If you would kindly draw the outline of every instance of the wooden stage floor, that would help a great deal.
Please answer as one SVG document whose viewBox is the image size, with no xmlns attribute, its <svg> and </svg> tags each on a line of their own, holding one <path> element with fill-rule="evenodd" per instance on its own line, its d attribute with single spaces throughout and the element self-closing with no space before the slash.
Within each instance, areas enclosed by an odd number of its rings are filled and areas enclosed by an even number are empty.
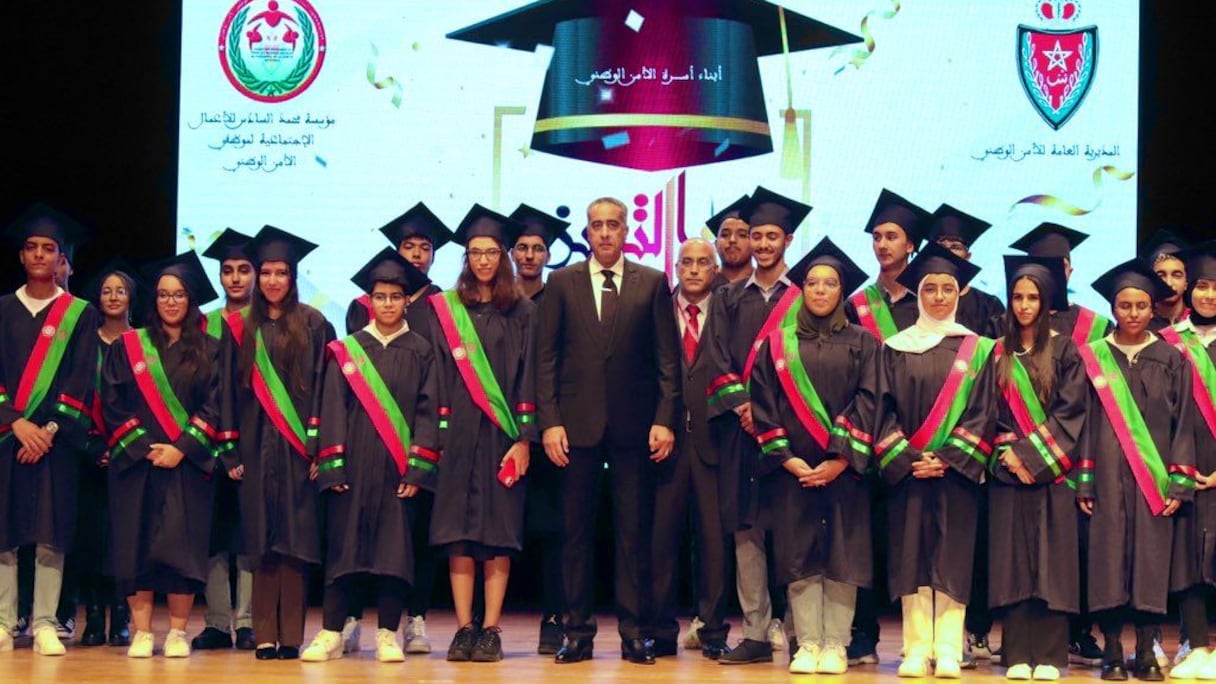
<svg viewBox="0 0 1216 684">
<path fill-rule="evenodd" d="M 329 663 L 307 664 L 296 661 L 256 661 L 251 651 L 197 652 L 185 660 L 164 659 L 158 653 L 167 625 L 167 613 L 159 605 L 154 619 L 158 654 L 150 660 L 127 660 L 125 650 L 107 647 L 87 648 L 69 645 L 66 657 L 34 656 L 27 640 L 12 653 L 0 653 L 0 682 L 18 684 L 34 683 L 109 684 L 122 681 L 146 684 L 273 684 L 291 682 L 426 682 L 436 684 L 474 682 L 523 684 L 534 682 L 713 682 L 748 683 L 792 680 L 859 683 L 898 681 L 899 620 L 891 617 L 883 621 L 879 652 L 881 665 L 853 667 L 845 676 L 791 676 L 786 670 L 788 654 L 778 651 L 772 664 L 725 667 L 701 657 L 698 651 L 681 651 L 677 658 L 662 658 L 654 667 L 621 662 L 614 618 L 601 614 L 594 660 L 560 667 L 550 657 L 535 654 L 539 616 L 532 614 L 511 614 L 505 619 L 503 637 L 506 659 L 498 663 L 449 663 L 443 658 L 456 626 L 451 612 L 433 612 L 427 620 L 434 651 L 429 656 L 408 656 L 404 664 L 379 664 L 373 659 L 374 617 L 369 614 L 363 622 L 362 652 Z M 1004 668 L 984 663 L 977 670 L 963 671 L 965 681 L 1004 681 Z M 1099 681 L 1097 670 L 1072 668 L 1064 679 Z M 309 613 L 305 643 L 320 629 L 320 611 L 314 608 Z M 1164 646 L 1171 657 L 1176 649 L 1177 629 L 1166 627 Z M 188 630 L 192 637 L 202 629 L 202 610 L 197 607 Z M 1125 647 L 1131 653 L 1131 628 L 1125 632 Z M 732 645 L 738 638 L 738 620 L 736 616 L 731 640 Z M 999 625 L 992 636 L 999 644 Z"/>
</svg>

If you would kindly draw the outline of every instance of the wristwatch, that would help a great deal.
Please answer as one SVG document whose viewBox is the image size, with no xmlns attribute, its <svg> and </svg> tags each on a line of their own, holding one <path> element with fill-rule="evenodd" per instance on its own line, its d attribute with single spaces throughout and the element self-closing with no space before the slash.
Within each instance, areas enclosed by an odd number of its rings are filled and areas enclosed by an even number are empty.
<svg viewBox="0 0 1216 684">
<path fill-rule="evenodd" d="M 54 421 L 48 421 L 44 428 L 46 430 L 52 434 L 55 434 L 59 428 L 58 424 Z"/>
</svg>

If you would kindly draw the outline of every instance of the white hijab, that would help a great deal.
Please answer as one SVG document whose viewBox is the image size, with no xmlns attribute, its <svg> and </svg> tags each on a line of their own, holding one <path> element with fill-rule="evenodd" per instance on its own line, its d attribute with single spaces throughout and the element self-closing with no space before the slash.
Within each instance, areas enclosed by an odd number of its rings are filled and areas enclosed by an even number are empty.
<svg viewBox="0 0 1216 684">
<path fill-rule="evenodd" d="M 930 316 L 923 306 L 920 294 L 924 286 L 924 277 L 918 285 L 917 300 L 919 315 L 916 324 L 887 339 L 885 344 L 894 350 L 909 353 L 920 354 L 935 347 L 946 337 L 974 335 L 973 331 L 955 321 L 958 304 L 957 297 L 953 309 L 946 317 L 939 319 Z"/>
</svg>

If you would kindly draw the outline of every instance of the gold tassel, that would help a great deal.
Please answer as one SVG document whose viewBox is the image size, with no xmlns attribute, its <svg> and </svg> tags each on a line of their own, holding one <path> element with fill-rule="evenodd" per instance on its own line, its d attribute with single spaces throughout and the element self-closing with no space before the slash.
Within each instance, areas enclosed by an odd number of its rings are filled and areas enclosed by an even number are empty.
<svg viewBox="0 0 1216 684">
<path fill-rule="evenodd" d="M 783 142 L 781 164 L 781 177 L 787 179 L 800 179 L 803 175 L 803 163 L 798 132 L 798 118 L 797 113 L 794 109 L 790 108 L 783 111 L 784 121 Z"/>
</svg>

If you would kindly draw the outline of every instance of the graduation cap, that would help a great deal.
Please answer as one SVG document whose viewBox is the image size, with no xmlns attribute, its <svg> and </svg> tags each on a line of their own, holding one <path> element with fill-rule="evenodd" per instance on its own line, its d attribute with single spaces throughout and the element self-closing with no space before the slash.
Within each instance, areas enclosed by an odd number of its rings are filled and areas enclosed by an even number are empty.
<svg viewBox="0 0 1216 684">
<path fill-rule="evenodd" d="M 810 206 L 771 191 L 758 185 L 746 204 L 741 208 L 739 217 L 753 228 L 768 225 L 777 225 L 787 234 L 793 234 L 812 209 Z"/>
<path fill-rule="evenodd" d="M 1071 250 L 1075 248 L 1089 236 L 1085 233 L 1050 222 L 1043 222 L 1012 244 L 1011 248 L 1021 250 L 1033 256 L 1039 256 L 1071 258 Z"/>
<path fill-rule="evenodd" d="M 531 52 L 540 44 L 554 46 L 538 108 L 530 149 L 593 162 L 651 171 L 679 168 L 767 154 L 773 150 L 758 57 L 861 42 L 863 38 L 763 0 L 716 0 L 712 2 L 675 2 L 668 0 L 541 0 L 449 33 L 446 38 Z"/>
<path fill-rule="evenodd" d="M 350 280 L 363 292 L 370 293 L 378 281 L 400 285 L 406 293 L 414 293 L 426 287 L 431 281 L 428 276 L 399 254 L 396 249 L 386 247 L 365 264 Z"/>
<path fill-rule="evenodd" d="M 932 214 L 929 232 L 929 240 L 935 242 L 942 239 L 952 239 L 963 243 L 969 248 L 985 232 L 993 225 L 943 202 Z"/>
<path fill-rule="evenodd" d="M 1146 261 L 1137 257 L 1114 266 L 1092 283 L 1092 288 L 1113 305 L 1119 292 L 1128 288 L 1134 288 L 1148 293 L 1154 303 L 1171 297 L 1176 294 L 1152 269 Z"/>
<path fill-rule="evenodd" d="M 1176 254 L 1176 256 L 1184 261 L 1189 281 L 1193 283 L 1199 279 L 1204 279 L 1216 281 L 1216 240 L 1210 240 L 1187 249 Z"/>
<path fill-rule="evenodd" d="M 524 226 L 524 230 L 517 238 L 527 236 L 540 236 L 547 248 L 570 227 L 571 223 L 557 218 L 528 205 L 522 203 L 508 216 Z"/>
<path fill-rule="evenodd" d="M 18 245 L 23 245 L 26 240 L 32 237 L 42 237 L 54 240 L 71 263 L 75 245 L 86 239 L 88 231 L 80 222 L 58 209 L 40 202 L 29 207 L 5 229 L 5 235 Z"/>
<path fill-rule="evenodd" d="M 865 227 L 865 232 L 872 233 L 875 228 L 886 223 L 894 223 L 903 229 L 909 241 L 918 247 L 925 238 L 925 231 L 930 218 L 929 212 L 899 195 L 887 189 L 882 189 Z"/>
<path fill-rule="evenodd" d="M 424 203 L 419 202 L 411 208 L 382 227 L 380 231 L 392 244 L 394 249 L 399 248 L 402 242 L 411 237 L 421 237 L 431 242 L 433 252 L 452 240 L 453 233 Z"/>
<path fill-rule="evenodd" d="M 139 272 L 122 257 L 113 257 L 108 261 L 94 274 L 81 291 L 82 297 L 95 305 L 99 304 L 105 280 L 111 275 L 117 274 L 126 275 L 128 282 L 128 292 L 132 310 L 136 309 L 135 304 L 137 293 L 141 286 L 137 278 Z"/>
<path fill-rule="evenodd" d="M 1139 255 L 1151 265 L 1155 265 L 1162 257 L 1173 256 L 1189 247 L 1187 242 L 1168 229 L 1162 228 L 1156 231 L 1140 246 Z"/>
<path fill-rule="evenodd" d="M 479 204 L 475 204 L 468 212 L 457 229 L 453 238 L 453 242 L 467 247 L 470 240 L 476 237 L 489 237 L 493 238 L 506 248 L 513 246 L 515 242 L 524 229 L 524 225 L 508 217 L 493 211 Z"/>
<path fill-rule="evenodd" d="M 812 268 L 818 265 L 826 265 L 835 269 L 841 281 L 842 295 L 846 297 L 862 285 L 868 278 L 867 274 L 859 268 L 855 262 L 828 237 L 824 237 L 796 264 L 790 268 L 786 275 L 791 282 L 801 287 Z"/>
<path fill-rule="evenodd" d="M 1030 276 L 1037 280 L 1043 290 L 1039 293 L 1041 300 L 1047 303 L 1051 310 L 1064 311 L 1069 308 L 1065 263 L 1063 257 L 1038 257 L 1026 255 L 1005 255 L 1004 260 L 1007 297 L 1011 299 L 1016 281 L 1025 276 Z"/>
<path fill-rule="evenodd" d="M 271 225 L 264 225 L 248 246 L 249 253 L 254 257 L 254 263 L 259 265 L 269 261 L 282 261 L 288 263 L 295 273 L 298 262 L 318 247 L 315 243 L 310 242 Z"/>
<path fill-rule="evenodd" d="M 229 228 L 226 228 L 211 244 L 203 253 L 203 256 L 221 262 L 235 260 L 253 262 L 252 254 L 248 247 L 252 237 Z"/>
<path fill-rule="evenodd" d="M 747 206 L 750 201 L 750 195 L 745 194 L 711 217 L 706 221 L 706 225 L 716 236 L 725 220 L 733 218 L 742 220 L 740 216 L 743 209 Z"/>
<path fill-rule="evenodd" d="M 186 288 L 192 305 L 201 307 L 217 299 L 218 295 L 206 274 L 198 254 L 191 250 L 169 258 L 153 262 L 144 267 L 141 272 L 150 291 L 155 292 L 159 279 L 166 275 L 176 276 Z"/>
<path fill-rule="evenodd" d="M 980 268 L 974 264 L 957 256 L 945 247 L 931 242 L 913 259 L 899 276 L 896 281 L 913 292 L 919 292 L 919 285 L 926 276 L 933 274 L 946 274 L 954 277 L 961 291 L 979 272 Z"/>
</svg>

